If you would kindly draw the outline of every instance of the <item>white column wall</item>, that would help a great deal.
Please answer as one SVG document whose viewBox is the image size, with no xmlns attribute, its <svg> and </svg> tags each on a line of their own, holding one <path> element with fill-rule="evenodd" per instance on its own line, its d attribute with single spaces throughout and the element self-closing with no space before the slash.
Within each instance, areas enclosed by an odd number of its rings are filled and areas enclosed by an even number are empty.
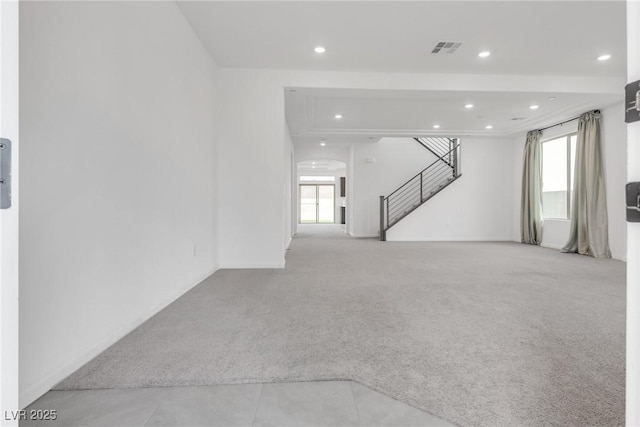
<svg viewBox="0 0 640 427">
<path fill-rule="evenodd" d="M 19 75 L 18 50 L 19 28 L 19 1 L 0 1 L 0 94 L 0 137 L 9 139 L 12 144 L 12 161 L 11 208 L 0 210 L 0 413 L 3 419 L 0 424 L 4 426 L 18 426 L 17 417 L 13 416 L 19 408 L 19 383 L 18 379 L 19 363 L 18 345 L 19 341 L 19 279 L 18 275 L 19 215 L 19 127 L 18 118 L 19 100 L 18 87 Z"/>
<path fill-rule="evenodd" d="M 286 216 L 283 206 L 284 188 L 290 180 L 285 158 L 289 148 L 286 138 L 283 85 L 268 72 L 253 72 L 249 70 L 220 69 L 220 87 L 225 108 L 221 115 L 219 207 L 220 231 L 220 267 L 225 268 L 283 268 L 285 261 L 284 257 L 286 236 L 283 226 Z"/>
<path fill-rule="evenodd" d="M 640 426 L 640 223 L 627 223 L 627 335 L 626 392 L 626 426 Z M 627 82 L 640 81 L 640 2 L 636 0 L 627 0 Z M 640 121 L 627 125 L 627 178 L 629 182 L 640 181 Z"/>
</svg>

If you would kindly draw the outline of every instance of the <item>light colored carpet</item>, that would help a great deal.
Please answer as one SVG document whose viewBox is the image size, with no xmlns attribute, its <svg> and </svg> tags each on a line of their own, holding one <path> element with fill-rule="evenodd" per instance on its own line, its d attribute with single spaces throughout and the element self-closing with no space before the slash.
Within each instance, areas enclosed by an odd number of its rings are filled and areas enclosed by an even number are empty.
<svg viewBox="0 0 640 427">
<path fill-rule="evenodd" d="M 303 231 L 292 243 L 285 270 L 220 270 L 58 385 L 56 389 L 110 388 L 342 379 L 351 379 L 459 425 L 544 426 L 607 426 L 624 425 L 625 337 L 625 264 L 514 243 L 383 243 L 370 239 L 352 239 L 337 231 L 319 239 Z"/>
</svg>

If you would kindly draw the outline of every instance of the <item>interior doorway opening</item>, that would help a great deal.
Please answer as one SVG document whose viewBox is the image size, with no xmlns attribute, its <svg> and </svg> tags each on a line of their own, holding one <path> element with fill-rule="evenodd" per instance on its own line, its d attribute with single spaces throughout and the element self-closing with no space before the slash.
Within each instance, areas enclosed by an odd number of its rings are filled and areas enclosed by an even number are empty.
<svg viewBox="0 0 640 427">
<path fill-rule="evenodd" d="M 325 159 L 317 159 L 297 162 L 297 224 L 313 225 L 322 224 L 336 224 L 344 230 L 346 222 L 346 163 L 341 161 Z"/>
<path fill-rule="evenodd" d="M 335 223 L 335 185 L 329 184 L 300 184 L 299 198 L 300 202 L 300 224 L 313 224 L 317 223 L 326 224 L 330 224 Z"/>
</svg>

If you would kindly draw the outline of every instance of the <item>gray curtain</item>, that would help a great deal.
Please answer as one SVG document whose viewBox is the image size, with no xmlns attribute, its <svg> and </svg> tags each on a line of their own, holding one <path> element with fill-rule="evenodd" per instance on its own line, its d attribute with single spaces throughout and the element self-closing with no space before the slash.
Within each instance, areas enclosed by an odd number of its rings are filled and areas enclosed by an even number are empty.
<svg viewBox="0 0 640 427">
<path fill-rule="evenodd" d="M 579 121 L 576 148 L 573 201 L 571 211 L 570 237 L 561 251 L 566 252 L 575 252 L 597 258 L 611 258 L 608 240 L 608 225 L 604 176 L 600 145 L 600 113 L 593 111 L 581 115 Z"/>
<path fill-rule="evenodd" d="M 540 140 L 542 132 L 538 130 L 528 132 L 524 149 L 523 164 L 522 194 L 521 201 L 521 242 L 527 244 L 540 245 L 542 238 L 542 176 L 541 153 L 541 144 Z"/>
</svg>

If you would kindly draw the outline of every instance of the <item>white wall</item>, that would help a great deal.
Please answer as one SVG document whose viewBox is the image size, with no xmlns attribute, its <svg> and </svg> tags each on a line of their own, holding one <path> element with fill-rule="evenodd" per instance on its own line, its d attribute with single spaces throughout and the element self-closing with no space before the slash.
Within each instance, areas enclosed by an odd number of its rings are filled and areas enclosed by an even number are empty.
<svg viewBox="0 0 640 427">
<path fill-rule="evenodd" d="M 284 196 L 284 216 L 284 247 L 288 249 L 295 231 L 294 216 L 295 208 L 294 203 L 293 188 L 296 181 L 296 169 L 294 157 L 294 148 L 291 136 L 288 127 L 285 125 L 284 133 L 285 137 L 284 162 L 285 166 L 285 181 L 283 190 Z"/>
<path fill-rule="evenodd" d="M 625 126 L 623 120 L 623 103 L 619 103 L 601 110 L 601 145 L 604 162 L 605 184 L 608 214 L 609 243 L 613 258 L 624 260 L 626 256 L 626 242 L 625 201 L 624 188 L 626 177 L 626 147 L 624 143 L 626 136 Z M 546 219 L 543 225 L 542 246 L 559 249 L 565 245 L 569 237 L 570 220 Z M 525 136 L 520 136 L 514 142 L 515 149 L 514 158 L 515 163 L 513 180 L 518 183 L 514 194 L 514 208 L 513 240 L 519 241 L 520 199 L 520 187 L 522 168 L 522 158 L 524 146 Z M 544 131 L 543 136 L 544 140 L 577 131 L 577 120 L 567 124 Z"/>
<path fill-rule="evenodd" d="M 392 228 L 387 233 L 387 240 L 394 241 L 445 240 L 447 241 L 511 240 L 512 204 L 512 182 L 508 179 L 513 172 L 512 156 L 513 142 L 511 138 L 497 139 L 461 138 L 461 166 L 462 176 Z"/>
<path fill-rule="evenodd" d="M 20 130 L 24 148 L 21 163 L 22 200 L 20 235 L 20 387 L 23 407 L 211 273 L 217 266 L 216 231 L 216 131 L 215 65 L 174 2 L 26 2 L 20 4 Z"/>
<path fill-rule="evenodd" d="M 270 72 L 221 69 L 219 83 L 225 108 L 221 116 L 220 151 L 220 182 L 219 186 L 220 202 L 220 266 L 224 268 L 282 268 L 284 264 L 286 233 L 283 229 L 283 223 L 288 214 L 282 206 L 283 188 L 289 182 L 290 168 L 284 163 L 289 147 L 285 136 L 287 132 L 284 115 L 284 94 L 282 85 L 270 78 Z"/>
<path fill-rule="evenodd" d="M 626 126 L 624 122 L 624 107 L 623 102 L 601 110 L 602 116 L 601 120 L 602 154 L 604 158 L 605 183 L 608 214 L 609 243 L 613 258 L 626 260 L 626 208 L 625 191 L 627 154 L 626 143 Z"/>
</svg>

